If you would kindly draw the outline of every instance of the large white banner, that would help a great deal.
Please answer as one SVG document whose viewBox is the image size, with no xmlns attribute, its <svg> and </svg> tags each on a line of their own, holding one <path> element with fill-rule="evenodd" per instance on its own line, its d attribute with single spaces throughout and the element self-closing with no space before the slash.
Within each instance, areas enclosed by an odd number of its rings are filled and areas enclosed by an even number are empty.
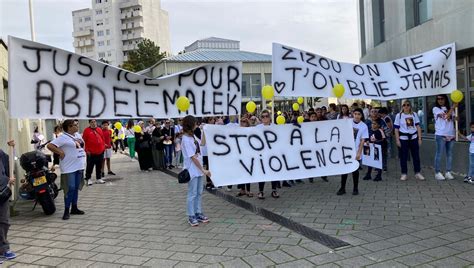
<svg viewBox="0 0 474 268">
<path fill-rule="evenodd" d="M 251 127 L 245 128 L 214 125 L 206 125 L 204 129 L 209 161 L 209 165 L 213 181 L 216 186 L 295 179 L 350 173 L 359 168 L 359 163 L 355 159 L 356 155 L 352 124 L 351 120 L 332 120 L 327 121 L 302 123 L 300 127 L 289 124 Z"/>
<path fill-rule="evenodd" d="M 80 119 L 97 118 L 138 118 L 151 117 L 160 118 L 183 117 L 189 114 L 200 116 L 223 115 L 236 115 L 241 113 L 241 62 L 217 63 L 200 67 L 162 78 L 154 79 L 133 73 L 63 50 L 42 44 L 13 37 L 9 37 L 9 75 L 10 115 L 15 118 L 76 118 Z M 186 96 L 192 102 L 189 110 L 184 113 L 178 110 L 175 104 L 179 96 Z"/>
<path fill-rule="evenodd" d="M 273 42 L 272 61 L 272 79 L 277 96 L 290 96 L 335 97 L 331 89 L 338 83 L 342 84 L 345 89 L 344 98 L 353 99 L 369 99 L 386 100 L 426 96 L 452 92 L 456 87 L 456 52 L 454 43 L 437 48 L 421 54 L 382 63 L 356 64 L 343 63 L 305 51 Z"/>
</svg>

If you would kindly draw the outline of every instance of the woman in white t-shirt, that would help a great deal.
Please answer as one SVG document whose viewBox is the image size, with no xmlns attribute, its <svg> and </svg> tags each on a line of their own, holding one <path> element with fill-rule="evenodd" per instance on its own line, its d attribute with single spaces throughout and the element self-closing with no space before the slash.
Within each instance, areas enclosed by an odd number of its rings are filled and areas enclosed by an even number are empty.
<svg viewBox="0 0 474 268">
<path fill-rule="evenodd" d="M 203 168 L 202 163 L 202 157 L 200 151 L 200 141 L 194 135 L 194 131 L 197 126 L 195 117 L 189 115 L 183 118 L 183 135 L 181 143 L 181 147 L 183 156 L 183 169 L 188 170 L 191 179 L 188 183 L 187 204 L 187 209 L 188 221 L 191 226 L 197 226 L 201 223 L 206 223 L 210 220 L 202 213 L 202 194 L 204 186 L 203 183 L 204 175 L 211 177 L 210 171 Z"/>
<path fill-rule="evenodd" d="M 436 147 L 435 162 L 434 166 L 435 170 L 435 179 L 440 180 L 449 179 L 447 180 L 455 179 L 451 173 L 452 165 L 452 153 L 455 139 L 454 118 L 454 110 L 457 104 L 452 105 L 455 107 L 450 107 L 448 98 L 446 94 L 436 95 L 436 100 L 435 107 L 433 107 L 433 113 L 435 121 L 435 133 Z M 441 172 L 441 164 L 440 164 L 443 151 L 446 151 L 446 172 L 444 176 Z"/>
<path fill-rule="evenodd" d="M 364 141 L 369 139 L 368 128 L 364 121 L 364 116 L 362 108 L 355 108 L 352 114 L 353 118 L 352 123 L 354 134 L 356 153 L 356 159 L 360 164 L 361 159 Z M 353 183 L 353 195 L 358 195 L 359 193 L 358 189 L 359 175 L 359 169 L 357 169 L 352 173 Z M 341 184 L 340 188 L 337 193 L 337 195 L 342 195 L 346 193 L 345 186 L 346 188 L 346 182 L 349 174 L 342 174 L 341 177 Z"/>
<path fill-rule="evenodd" d="M 405 181 L 407 178 L 407 168 L 408 154 L 410 150 L 412 156 L 415 175 L 415 179 L 424 180 L 424 178 L 421 174 L 421 169 L 419 152 L 419 148 L 422 142 L 421 129 L 419 125 L 420 122 L 417 114 L 412 111 L 411 104 L 408 100 L 404 100 L 402 106 L 402 112 L 396 115 L 394 124 L 396 144 L 400 149 L 400 157 L 401 175 L 400 180 Z"/>
<path fill-rule="evenodd" d="M 84 214 L 84 211 L 79 210 L 77 206 L 78 200 L 78 192 L 82 187 L 84 183 L 83 175 L 86 157 L 84 149 L 84 142 L 81 136 L 78 132 L 78 121 L 76 120 L 67 119 L 63 122 L 62 127 L 64 131 L 63 135 L 59 136 L 46 146 L 47 148 L 54 153 L 58 154 L 60 158 L 61 180 L 61 187 L 64 191 L 65 210 L 63 216 L 63 220 L 68 220 L 71 214 L 76 215 L 80 215 Z M 72 209 L 70 210 L 71 205 L 72 205 Z"/>
</svg>

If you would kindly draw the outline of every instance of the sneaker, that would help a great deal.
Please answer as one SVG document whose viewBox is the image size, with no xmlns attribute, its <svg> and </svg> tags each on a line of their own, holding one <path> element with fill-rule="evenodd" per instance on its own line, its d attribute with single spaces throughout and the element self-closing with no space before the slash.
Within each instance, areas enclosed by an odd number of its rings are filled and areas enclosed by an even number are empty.
<svg viewBox="0 0 474 268">
<path fill-rule="evenodd" d="M 416 178 L 420 180 L 425 180 L 424 176 L 420 173 L 416 173 L 415 175 L 415 179 Z"/>
<path fill-rule="evenodd" d="M 93 184 L 92 180 L 90 178 L 88 181 L 87 179 L 87 184 L 88 186 L 92 186 Z"/>
<path fill-rule="evenodd" d="M 382 177 L 377 175 L 373 180 L 374 181 L 382 181 Z"/>
<path fill-rule="evenodd" d="M 359 193 L 358 189 L 354 189 L 352 193 L 352 195 L 359 195 Z"/>
<path fill-rule="evenodd" d="M 465 176 L 463 181 L 466 183 L 467 183 L 473 178 L 469 176 Z"/>
<path fill-rule="evenodd" d="M 205 223 L 209 222 L 209 218 L 205 216 L 205 215 L 201 213 L 197 213 L 195 217 L 196 218 L 198 222 Z"/>
<path fill-rule="evenodd" d="M 445 178 L 442 174 L 442 173 L 439 172 L 435 174 L 435 179 L 440 181 L 445 180 Z"/>
<path fill-rule="evenodd" d="M 400 180 L 405 181 L 407 180 L 407 175 L 406 174 L 402 174 L 400 178 Z"/>
<path fill-rule="evenodd" d="M 314 178 L 309 178 L 309 182 L 311 183 L 314 183 Z"/>
<path fill-rule="evenodd" d="M 474 178 L 472 178 L 466 183 L 473 184 L 474 186 Z"/>
<path fill-rule="evenodd" d="M 367 175 L 363 177 L 363 180 L 372 180 L 372 179 L 370 175 Z"/>
<path fill-rule="evenodd" d="M 3 257 L 7 259 L 8 260 L 14 259 L 16 258 L 16 254 L 13 252 L 9 250 L 8 251 L 4 253 Z"/>
<path fill-rule="evenodd" d="M 98 184 L 102 184 L 107 183 L 102 179 L 98 179 L 100 180 L 96 180 L 97 185 Z"/>
<path fill-rule="evenodd" d="M 197 218 L 193 216 L 189 216 L 188 219 L 188 223 L 193 227 L 195 227 L 199 225 L 199 223 L 197 219 L 195 219 Z"/>
<path fill-rule="evenodd" d="M 449 180 L 453 180 L 454 178 L 454 176 L 450 173 L 452 172 L 446 172 L 445 174 L 445 178 Z"/>
<path fill-rule="evenodd" d="M 110 171 L 109 170 L 108 175 L 116 175 L 114 172 Z"/>
</svg>

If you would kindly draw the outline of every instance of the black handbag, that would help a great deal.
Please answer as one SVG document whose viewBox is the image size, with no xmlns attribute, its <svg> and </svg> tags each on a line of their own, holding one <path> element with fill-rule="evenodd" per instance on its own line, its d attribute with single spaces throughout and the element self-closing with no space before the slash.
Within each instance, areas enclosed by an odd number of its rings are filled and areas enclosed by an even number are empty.
<svg viewBox="0 0 474 268">
<path fill-rule="evenodd" d="M 8 201 L 12 194 L 11 188 L 6 185 L 5 186 L 4 185 L 0 191 L 0 203 L 3 203 Z"/>
<path fill-rule="evenodd" d="M 182 170 L 178 175 L 178 182 L 181 184 L 187 183 L 189 182 L 191 178 L 190 177 L 189 171 L 186 169 Z"/>
</svg>

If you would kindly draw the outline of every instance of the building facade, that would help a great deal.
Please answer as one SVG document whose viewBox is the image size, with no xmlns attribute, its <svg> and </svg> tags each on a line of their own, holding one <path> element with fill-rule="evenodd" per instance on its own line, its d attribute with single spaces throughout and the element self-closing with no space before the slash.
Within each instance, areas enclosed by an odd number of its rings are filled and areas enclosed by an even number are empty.
<svg viewBox="0 0 474 268">
<path fill-rule="evenodd" d="M 72 35 L 74 39 L 73 45 L 76 53 L 98 60 L 102 59 L 112 65 L 118 66 L 127 60 L 127 55 L 132 51 L 137 49 L 137 44 L 146 38 L 151 40 L 160 47 L 162 52 L 170 53 L 169 20 L 167 11 L 161 9 L 161 1 L 157 0 L 92 0 L 92 8 L 76 10 L 72 12 L 73 24 L 73 31 Z"/>
<path fill-rule="evenodd" d="M 457 88 L 463 92 L 465 97 L 459 106 L 459 128 L 462 133 L 470 132 L 469 125 L 474 118 L 474 1 L 467 0 L 358 0 L 359 28 L 361 54 L 360 63 L 382 62 L 412 55 L 433 49 L 443 45 L 455 42 L 456 46 L 457 80 Z M 421 120 L 421 125 L 425 139 L 423 147 L 423 155 L 433 155 L 435 146 L 433 141 L 434 135 L 434 118 L 432 112 L 436 96 L 429 96 L 410 99 Z M 454 161 L 455 170 L 465 174 L 468 161 L 466 143 L 456 143 L 455 150 L 460 153 L 455 153 L 456 161 Z M 395 109 L 399 108 L 399 100 L 386 103 Z M 429 157 L 424 157 L 425 165 L 432 166 L 434 160 Z"/>
<path fill-rule="evenodd" d="M 266 104 L 262 104 L 262 99 L 261 90 L 263 86 L 272 84 L 272 68 L 271 63 L 272 59 L 271 55 L 245 51 L 240 50 L 240 41 L 211 37 L 194 41 L 191 45 L 185 47 L 184 53 L 166 58 L 160 61 L 153 66 L 138 73 L 154 78 L 163 76 L 175 73 L 207 64 L 219 62 L 239 61 L 242 62 L 242 111 L 245 112 L 245 104 L 252 99 L 257 105 L 257 111 L 264 109 Z M 276 97 L 274 102 L 275 110 L 291 110 L 291 105 L 295 102 L 295 98 Z M 306 98 L 308 102 L 305 106 L 311 106 L 312 98 Z"/>
</svg>

